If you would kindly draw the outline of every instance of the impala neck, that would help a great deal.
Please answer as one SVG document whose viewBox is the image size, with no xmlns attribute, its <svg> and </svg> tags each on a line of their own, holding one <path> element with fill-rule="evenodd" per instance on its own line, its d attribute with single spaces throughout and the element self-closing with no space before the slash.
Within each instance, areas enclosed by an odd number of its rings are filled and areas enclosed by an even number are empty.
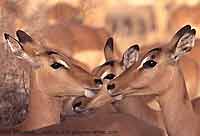
<svg viewBox="0 0 200 136">
<path fill-rule="evenodd" d="M 160 96 L 159 100 L 161 108 L 162 109 L 164 122 L 169 135 L 170 136 L 197 136 L 197 126 L 198 128 L 197 121 L 197 117 L 193 110 L 193 108 L 186 90 L 185 83 L 183 76 L 179 68 L 176 68 L 174 73 L 173 78 L 171 82 L 172 84 L 169 89 L 165 91 L 165 93 Z"/>
<path fill-rule="evenodd" d="M 62 104 L 62 102 L 55 98 L 50 97 L 45 94 L 40 88 L 37 84 L 37 74 L 36 72 L 32 72 L 31 83 L 31 92 L 30 99 L 29 112 L 26 119 L 19 127 L 20 130 L 27 131 L 37 129 L 51 125 L 55 124 L 60 122 L 60 116 Z"/>
</svg>

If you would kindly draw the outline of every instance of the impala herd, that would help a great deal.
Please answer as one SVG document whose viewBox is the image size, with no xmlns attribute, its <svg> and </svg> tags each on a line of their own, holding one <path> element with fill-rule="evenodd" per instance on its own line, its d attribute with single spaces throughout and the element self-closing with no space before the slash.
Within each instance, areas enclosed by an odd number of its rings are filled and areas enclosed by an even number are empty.
<svg viewBox="0 0 200 136">
<path fill-rule="evenodd" d="M 30 93 L 30 103 L 28 107 L 28 112 L 24 121 L 15 127 L 18 131 L 38 131 L 38 133 L 50 130 L 63 129 L 116 131 L 116 135 L 129 136 L 199 136 L 200 132 L 199 128 L 200 122 L 198 114 L 200 111 L 199 103 L 200 87 L 200 76 L 199 71 L 200 67 L 199 54 L 199 40 L 195 38 L 196 30 L 189 25 L 184 26 L 179 30 L 176 33 L 168 43 L 160 43 L 144 48 L 137 44 L 132 45 L 120 56 L 112 37 L 108 38 L 108 33 L 103 29 L 92 28 L 78 23 L 69 21 L 64 23 L 55 23 L 47 25 L 38 32 L 29 34 L 22 30 L 16 30 L 16 37 L 11 34 L 4 33 L 5 44 L 15 56 L 31 66 Z"/>
</svg>

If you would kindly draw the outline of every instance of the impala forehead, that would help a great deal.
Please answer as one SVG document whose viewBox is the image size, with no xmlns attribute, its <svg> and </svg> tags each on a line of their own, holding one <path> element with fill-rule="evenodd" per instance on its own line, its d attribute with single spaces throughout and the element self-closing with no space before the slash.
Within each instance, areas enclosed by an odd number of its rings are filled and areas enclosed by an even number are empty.
<svg viewBox="0 0 200 136">
<path fill-rule="evenodd" d="M 138 69 L 142 68 L 144 63 L 149 60 L 151 60 L 158 61 L 162 54 L 162 49 L 160 48 L 154 48 L 152 49 L 146 53 L 141 57 L 140 58 L 138 62 L 136 62 L 136 64 L 131 68 L 134 69 Z"/>
<path fill-rule="evenodd" d="M 111 73 L 112 68 L 114 64 L 114 61 L 108 61 L 103 64 L 97 67 L 93 70 L 93 74 L 94 74 L 98 77 L 102 79 L 108 74 Z"/>
<path fill-rule="evenodd" d="M 101 66 L 108 66 L 106 65 L 113 66 L 114 66 L 115 62 L 115 60 L 111 60 L 106 62 Z"/>
<path fill-rule="evenodd" d="M 112 61 L 105 62 L 100 68 L 101 70 L 102 68 L 100 76 L 102 80 L 103 79 L 110 79 L 110 80 L 114 78 L 116 74 L 117 74 L 121 73 L 122 69 L 123 69 L 121 65 L 120 66 L 120 62 L 112 60 Z"/>
<path fill-rule="evenodd" d="M 56 52 L 52 51 L 49 51 L 45 53 L 45 56 L 49 62 L 51 64 L 56 62 L 62 64 L 65 68 L 70 69 L 70 68 L 69 64 L 65 61 L 64 57 L 60 55 Z"/>
<path fill-rule="evenodd" d="M 101 74 L 101 79 L 102 79 L 108 75 L 109 73 L 110 75 L 110 71 L 107 70 L 105 71 Z"/>
<path fill-rule="evenodd" d="M 142 59 L 142 60 L 148 57 L 148 58 L 153 59 L 155 59 L 159 57 L 161 52 L 162 52 L 162 49 L 160 48 L 156 48 L 152 49 L 146 53 Z"/>
<path fill-rule="evenodd" d="M 160 48 L 155 48 L 149 51 L 142 57 L 141 56 L 140 62 L 145 61 L 143 60 L 148 60 L 153 59 L 154 60 L 158 59 L 161 55 L 162 49 Z"/>
</svg>

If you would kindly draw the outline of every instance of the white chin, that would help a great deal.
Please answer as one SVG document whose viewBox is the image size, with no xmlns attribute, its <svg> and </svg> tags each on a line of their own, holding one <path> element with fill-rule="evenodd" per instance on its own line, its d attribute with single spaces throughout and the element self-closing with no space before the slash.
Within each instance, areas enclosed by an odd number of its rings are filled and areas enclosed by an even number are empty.
<svg viewBox="0 0 200 136">
<path fill-rule="evenodd" d="M 111 95 L 113 95 L 113 91 L 112 90 L 108 90 L 108 93 Z"/>
<path fill-rule="evenodd" d="M 113 98 L 118 101 L 119 101 L 123 99 L 123 96 L 122 95 L 118 95 Z"/>
</svg>

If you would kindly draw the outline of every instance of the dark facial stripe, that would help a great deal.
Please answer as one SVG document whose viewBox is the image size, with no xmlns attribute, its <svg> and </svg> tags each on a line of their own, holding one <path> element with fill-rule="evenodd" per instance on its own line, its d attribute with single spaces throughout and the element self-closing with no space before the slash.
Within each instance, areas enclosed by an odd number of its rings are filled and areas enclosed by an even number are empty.
<svg viewBox="0 0 200 136">
<path fill-rule="evenodd" d="M 16 41 L 20 46 L 23 50 L 24 50 L 23 46 L 21 44 L 18 40 L 6 33 L 4 33 L 4 36 L 6 40 L 10 40 L 8 39 L 10 38 Z"/>
<path fill-rule="evenodd" d="M 103 83 L 101 79 L 95 79 L 94 82 L 95 80 L 95 84 L 100 85 L 104 84 Z"/>
<path fill-rule="evenodd" d="M 46 51 L 47 55 L 58 54 L 57 52 L 53 51 L 47 51 L 47 53 Z"/>
<path fill-rule="evenodd" d="M 160 52 L 162 49 L 160 48 L 153 48 L 153 49 L 148 52 L 148 53 L 156 51 Z"/>
<path fill-rule="evenodd" d="M 116 61 L 112 60 L 109 60 L 111 61 L 108 61 L 103 64 L 104 66 L 107 65 L 114 66 L 114 62 Z"/>
</svg>

